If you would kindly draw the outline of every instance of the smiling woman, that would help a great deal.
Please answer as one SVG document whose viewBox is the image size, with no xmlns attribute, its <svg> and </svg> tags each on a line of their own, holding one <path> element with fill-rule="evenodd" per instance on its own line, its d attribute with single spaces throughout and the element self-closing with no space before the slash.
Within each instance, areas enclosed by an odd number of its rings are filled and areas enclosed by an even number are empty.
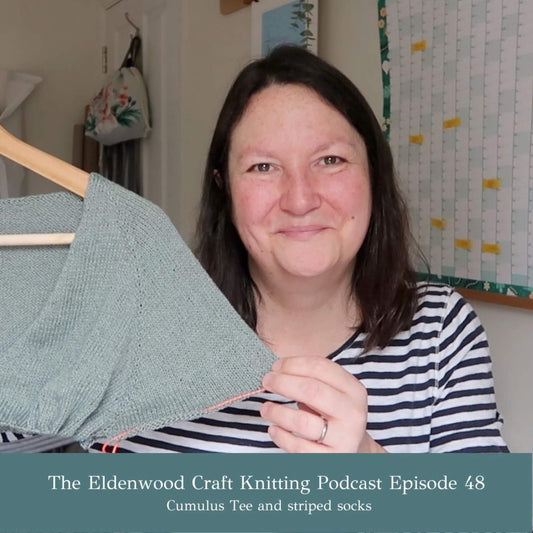
<svg viewBox="0 0 533 533">
<path fill-rule="evenodd" d="M 386 452 L 506 451 L 506 445 L 500 435 L 501 422 L 495 403 L 490 357 L 485 333 L 471 307 L 448 286 L 416 283 L 410 259 L 410 240 L 405 206 L 395 180 L 391 154 L 380 127 L 362 95 L 342 73 L 304 49 L 283 46 L 243 69 L 230 89 L 216 125 L 207 159 L 197 236 L 197 254 L 205 269 L 241 316 L 279 358 L 262 381 L 266 391 L 207 416 L 142 434 L 122 442 L 116 451 L 129 452 L 157 451 Z"/>
<path fill-rule="evenodd" d="M 345 278 L 345 286 L 336 286 L 343 298 L 348 291 L 354 259 L 368 229 L 371 205 L 369 174 L 364 143 L 354 128 L 331 106 L 306 87 L 291 85 L 272 85 L 251 98 L 246 112 L 233 131 L 229 163 L 230 190 L 233 201 L 233 220 L 240 237 L 249 254 L 249 268 L 260 293 L 272 294 L 291 284 L 305 283 L 303 290 L 308 291 L 311 278 L 316 289 L 326 289 L 324 278 Z"/>
</svg>

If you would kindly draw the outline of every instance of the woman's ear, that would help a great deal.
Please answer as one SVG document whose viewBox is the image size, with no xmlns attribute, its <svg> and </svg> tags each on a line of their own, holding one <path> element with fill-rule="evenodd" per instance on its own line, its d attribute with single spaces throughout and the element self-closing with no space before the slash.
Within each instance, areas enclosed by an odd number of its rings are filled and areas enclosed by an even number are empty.
<svg viewBox="0 0 533 533">
<path fill-rule="evenodd" d="M 223 185 L 222 178 L 219 171 L 216 168 L 213 172 L 213 175 L 216 183 L 219 188 L 219 189 L 223 189 Z"/>
</svg>

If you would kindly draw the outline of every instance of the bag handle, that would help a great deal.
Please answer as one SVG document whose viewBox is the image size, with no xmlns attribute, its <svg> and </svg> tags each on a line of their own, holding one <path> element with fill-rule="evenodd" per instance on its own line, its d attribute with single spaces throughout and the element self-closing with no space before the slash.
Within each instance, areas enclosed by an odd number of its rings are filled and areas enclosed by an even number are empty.
<svg viewBox="0 0 533 533">
<path fill-rule="evenodd" d="M 136 65 L 137 59 L 141 44 L 141 38 L 138 36 L 134 36 L 131 40 L 128 50 L 125 56 L 120 68 L 128 67 L 132 67 Z"/>
</svg>

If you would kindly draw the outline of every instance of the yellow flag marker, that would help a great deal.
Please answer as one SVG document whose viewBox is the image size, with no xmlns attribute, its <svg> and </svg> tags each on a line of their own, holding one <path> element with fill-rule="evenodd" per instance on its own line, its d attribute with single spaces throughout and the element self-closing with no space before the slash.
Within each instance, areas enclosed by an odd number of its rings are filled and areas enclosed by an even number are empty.
<svg viewBox="0 0 533 533">
<path fill-rule="evenodd" d="M 422 144 L 424 141 L 424 135 L 420 134 L 418 135 L 411 135 L 410 138 L 410 143 L 415 144 Z"/>
<path fill-rule="evenodd" d="M 435 218 L 431 218 L 431 225 L 434 227 L 441 229 L 445 229 L 446 225 L 446 221 L 443 219 Z"/>
<path fill-rule="evenodd" d="M 501 180 L 497 178 L 492 178 L 488 179 L 483 179 L 482 183 L 483 187 L 483 188 L 494 189 L 499 189 L 501 184 Z"/>
<path fill-rule="evenodd" d="M 414 42 L 411 47 L 412 52 L 420 51 L 425 50 L 427 44 L 425 40 L 421 40 L 421 41 Z"/>
<path fill-rule="evenodd" d="M 497 254 L 501 253 L 501 248 L 499 244 L 497 243 L 482 243 L 482 252 Z"/>
<path fill-rule="evenodd" d="M 471 250 L 472 246 L 472 241 L 469 239 L 456 239 L 455 242 L 455 246 L 458 248 L 462 249 Z"/>
<path fill-rule="evenodd" d="M 452 118 L 444 121 L 442 126 L 446 129 L 452 128 L 461 125 L 461 118 L 459 117 L 454 117 Z"/>
</svg>

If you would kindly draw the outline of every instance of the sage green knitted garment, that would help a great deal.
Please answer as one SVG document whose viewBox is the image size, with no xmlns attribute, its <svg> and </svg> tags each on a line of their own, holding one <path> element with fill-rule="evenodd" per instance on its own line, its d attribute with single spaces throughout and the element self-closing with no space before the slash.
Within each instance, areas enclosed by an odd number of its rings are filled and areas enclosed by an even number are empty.
<svg viewBox="0 0 533 533">
<path fill-rule="evenodd" d="M 249 395 L 261 386 L 261 379 L 276 358 L 245 324 L 193 256 L 166 215 L 157 206 L 98 175 L 92 173 L 85 199 L 68 192 L 0 200 L 0 233 L 76 232 L 72 246 L 0 247 L 0 428 L 24 432 L 59 435 L 77 438 L 87 447 L 96 440 L 111 440 L 178 421 L 197 418 L 212 406 L 239 395 Z"/>
</svg>

